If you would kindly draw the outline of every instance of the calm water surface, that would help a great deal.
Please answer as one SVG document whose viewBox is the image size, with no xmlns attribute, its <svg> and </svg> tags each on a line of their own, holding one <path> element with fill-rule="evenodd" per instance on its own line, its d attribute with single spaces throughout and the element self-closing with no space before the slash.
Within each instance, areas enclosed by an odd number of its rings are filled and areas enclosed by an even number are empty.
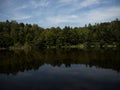
<svg viewBox="0 0 120 90">
<path fill-rule="evenodd" d="M 49 50 L 29 51 L 0 51 L 0 90 L 120 90 L 120 51 L 118 50 L 81 50 L 73 49 L 65 50 L 61 49 L 59 50 Z"/>
</svg>

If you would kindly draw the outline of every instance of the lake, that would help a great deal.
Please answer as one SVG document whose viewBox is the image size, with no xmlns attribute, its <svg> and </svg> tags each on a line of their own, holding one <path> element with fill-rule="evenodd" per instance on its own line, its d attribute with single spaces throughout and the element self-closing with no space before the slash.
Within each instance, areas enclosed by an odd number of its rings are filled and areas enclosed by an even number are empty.
<svg viewBox="0 0 120 90">
<path fill-rule="evenodd" d="M 0 90 L 120 90 L 120 50 L 90 50 L 70 49 L 49 49 L 47 50 L 39 50 L 23 51 L 19 51 L 21 50 L 15 51 L 1 50 L 0 53 Z"/>
</svg>

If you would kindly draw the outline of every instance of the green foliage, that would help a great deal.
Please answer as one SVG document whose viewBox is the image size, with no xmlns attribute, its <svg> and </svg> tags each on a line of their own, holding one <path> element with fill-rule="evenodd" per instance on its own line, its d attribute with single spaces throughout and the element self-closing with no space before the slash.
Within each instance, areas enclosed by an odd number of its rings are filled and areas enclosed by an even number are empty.
<svg viewBox="0 0 120 90">
<path fill-rule="evenodd" d="M 101 48 L 107 47 L 111 45 L 111 46 L 116 47 L 120 47 L 120 21 L 117 19 L 111 22 L 106 22 L 98 24 L 93 25 L 89 24 L 84 26 L 86 27 L 77 27 L 71 28 L 73 27 L 66 26 L 62 29 L 59 27 L 53 27 L 45 29 L 40 27 L 36 24 L 30 25 L 32 24 L 17 23 L 19 22 L 14 21 L 10 21 L 6 20 L 6 22 L 0 22 L 0 48 L 8 48 L 13 46 L 13 47 L 25 49 L 23 48 L 29 48 L 33 47 L 38 48 L 49 48 L 53 47 L 57 48 L 66 47 L 72 47 L 72 48 L 76 47 L 83 48 L 83 47 L 88 48 L 94 47 Z"/>
<path fill-rule="evenodd" d="M 26 42 L 23 47 L 23 49 L 28 50 L 32 49 L 31 48 L 30 44 L 27 42 Z"/>
<path fill-rule="evenodd" d="M 11 37 L 0 35 L 0 48 L 6 48 L 13 45 L 13 41 Z"/>
</svg>

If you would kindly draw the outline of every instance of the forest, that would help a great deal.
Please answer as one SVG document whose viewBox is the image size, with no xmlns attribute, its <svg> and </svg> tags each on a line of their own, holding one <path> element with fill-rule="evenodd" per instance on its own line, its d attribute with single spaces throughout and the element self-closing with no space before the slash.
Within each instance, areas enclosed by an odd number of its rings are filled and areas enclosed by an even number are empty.
<svg viewBox="0 0 120 90">
<path fill-rule="evenodd" d="M 99 48 L 116 47 L 114 48 L 120 47 L 120 22 L 119 18 L 114 20 L 110 22 L 96 23 L 94 25 L 90 24 L 86 25 L 83 27 L 74 27 L 66 26 L 63 28 L 58 27 L 44 28 L 41 27 L 36 24 L 30 24 L 18 23 L 18 22 L 14 20 L 8 21 L 10 20 L 3 21 L 5 22 L 0 22 L 0 49 L 22 49 L 41 48 Z"/>
</svg>

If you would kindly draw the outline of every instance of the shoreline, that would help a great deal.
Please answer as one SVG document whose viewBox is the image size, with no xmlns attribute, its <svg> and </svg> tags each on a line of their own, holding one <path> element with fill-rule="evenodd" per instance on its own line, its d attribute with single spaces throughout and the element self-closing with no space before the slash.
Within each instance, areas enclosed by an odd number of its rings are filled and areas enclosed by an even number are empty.
<svg viewBox="0 0 120 90">
<path fill-rule="evenodd" d="M 20 47 L 16 47 L 12 46 L 8 48 L 0 48 L 0 50 L 25 50 L 38 49 L 84 49 L 82 50 L 87 49 L 85 50 L 89 49 L 87 50 L 92 49 L 116 49 L 120 48 L 120 47 L 119 47 L 116 45 L 103 45 L 101 48 L 100 45 L 96 46 L 97 45 L 92 45 L 88 47 L 86 45 L 80 44 L 82 45 L 73 45 L 63 46 L 57 47 L 59 46 L 50 46 L 38 48 L 36 47 L 27 48 L 26 46 L 26 48 Z"/>
</svg>

